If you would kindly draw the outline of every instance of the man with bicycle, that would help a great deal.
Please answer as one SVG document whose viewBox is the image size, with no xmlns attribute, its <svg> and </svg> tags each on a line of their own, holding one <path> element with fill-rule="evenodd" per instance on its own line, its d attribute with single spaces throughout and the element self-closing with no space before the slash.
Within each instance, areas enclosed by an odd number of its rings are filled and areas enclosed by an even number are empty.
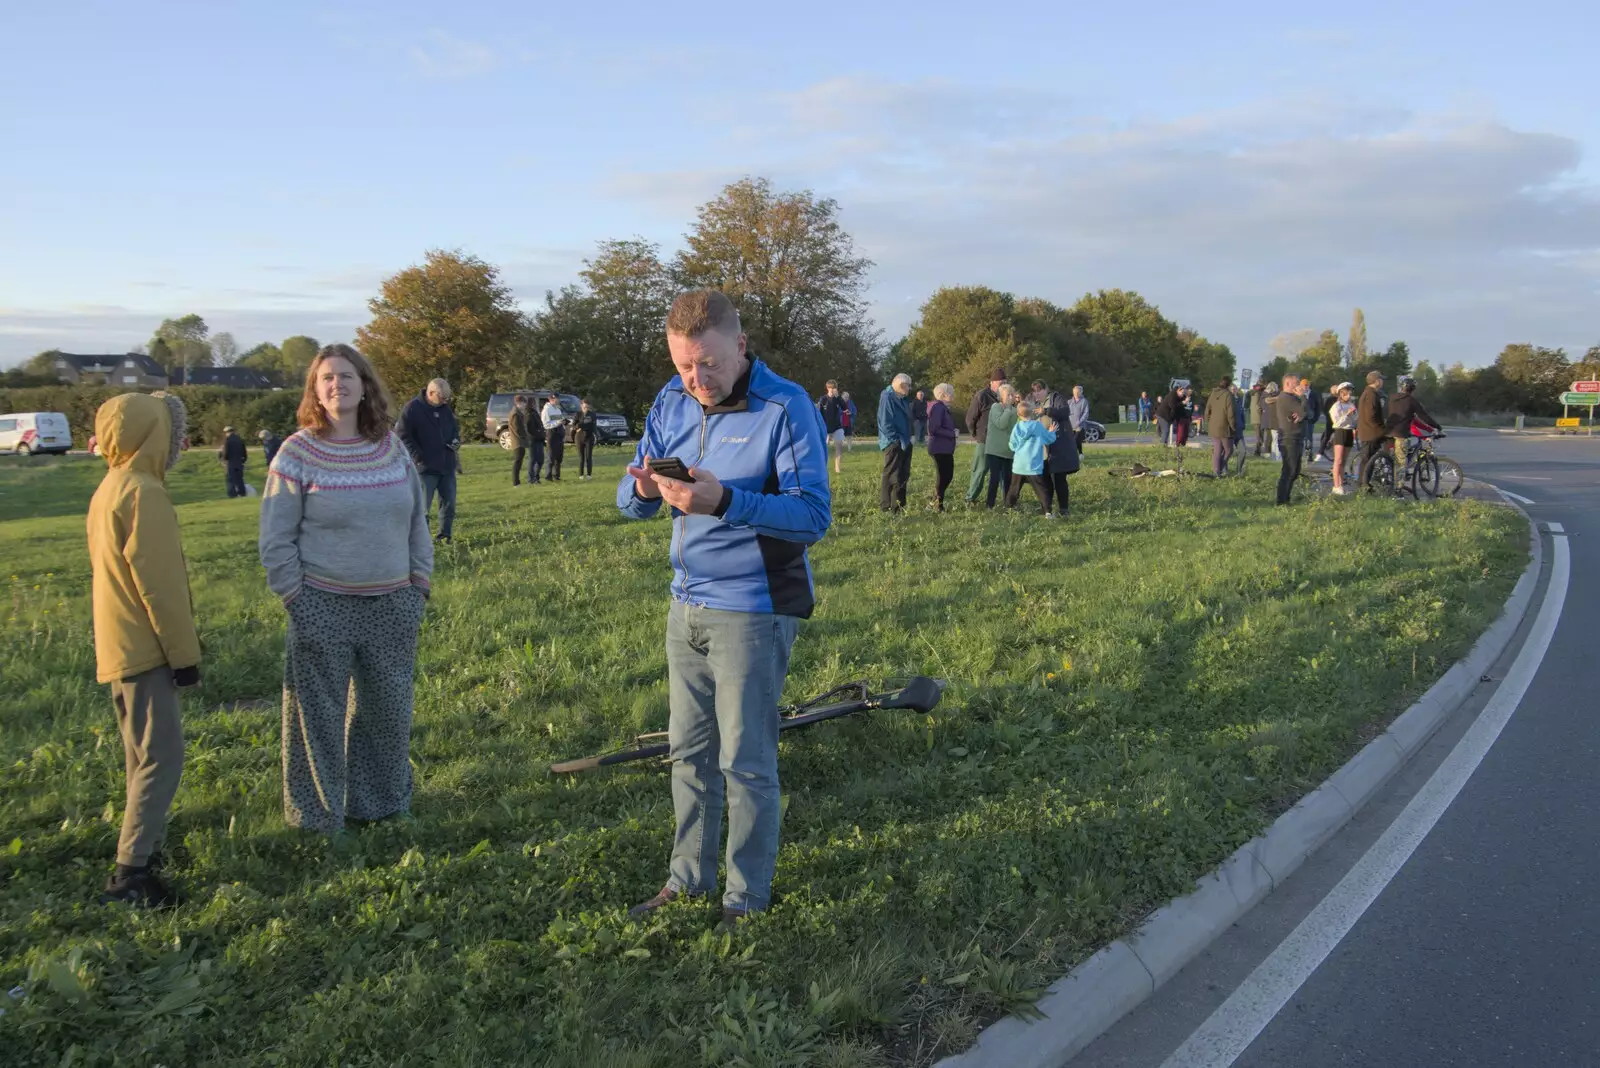
<svg viewBox="0 0 1600 1068">
<path fill-rule="evenodd" d="M 1415 380 L 1409 375 L 1402 375 L 1397 381 L 1398 392 L 1389 402 L 1385 426 L 1388 436 L 1394 440 L 1395 458 L 1395 487 L 1397 494 L 1405 480 L 1407 472 L 1407 453 L 1410 442 L 1415 438 L 1414 427 L 1419 426 L 1437 434 L 1442 432 L 1442 428 L 1425 410 L 1415 395 Z"/>
</svg>

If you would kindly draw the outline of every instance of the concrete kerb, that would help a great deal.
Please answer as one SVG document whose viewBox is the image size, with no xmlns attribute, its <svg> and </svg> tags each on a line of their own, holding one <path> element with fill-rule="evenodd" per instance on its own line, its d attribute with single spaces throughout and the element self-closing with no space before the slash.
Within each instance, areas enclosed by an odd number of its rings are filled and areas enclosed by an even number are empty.
<svg viewBox="0 0 1600 1068">
<path fill-rule="evenodd" d="M 1542 545 L 1537 526 L 1523 509 L 1505 499 L 1529 523 L 1530 560 L 1500 614 L 1464 657 L 1384 732 L 1318 787 L 1275 821 L 1265 834 L 1242 846 L 1216 870 L 1199 880 L 1195 891 L 1158 909 L 1132 934 L 1105 947 L 1053 985 L 1036 1005 L 1044 1019 L 1026 1021 L 1010 1016 L 984 1029 L 971 1049 L 939 1061 L 938 1068 L 1058 1068 L 1152 994 L 1284 880 L 1395 775 L 1467 697 L 1513 639 L 1530 605 L 1542 566 Z"/>
</svg>

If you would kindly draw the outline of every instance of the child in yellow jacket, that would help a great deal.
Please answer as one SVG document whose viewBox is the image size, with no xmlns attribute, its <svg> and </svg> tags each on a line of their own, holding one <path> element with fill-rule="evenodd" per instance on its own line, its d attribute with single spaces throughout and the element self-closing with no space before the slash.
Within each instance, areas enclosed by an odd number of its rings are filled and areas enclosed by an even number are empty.
<svg viewBox="0 0 1600 1068">
<path fill-rule="evenodd" d="M 178 789 L 183 760 L 179 688 L 198 684 L 200 653 L 176 514 L 163 479 L 177 459 L 186 431 L 186 412 L 176 396 L 123 394 L 103 404 L 96 415 L 96 437 L 109 470 L 90 503 L 87 522 L 88 546 L 93 575 L 93 618 L 99 682 L 109 684 L 125 752 L 128 790 L 114 873 L 100 901 L 157 906 L 175 904 L 174 896 L 157 875 L 168 810 Z"/>
</svg>

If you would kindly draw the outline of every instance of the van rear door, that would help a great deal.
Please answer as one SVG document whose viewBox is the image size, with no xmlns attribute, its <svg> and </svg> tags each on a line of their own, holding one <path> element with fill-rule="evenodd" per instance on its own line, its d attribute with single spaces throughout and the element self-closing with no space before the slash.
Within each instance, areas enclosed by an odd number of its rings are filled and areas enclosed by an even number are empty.
<svg viewBox="0 0 1600 1068">
<path fill-rule="evenodd" d="M 56 450 L 65 450 L 71 447 L 70 427 L 65 416 L 59 412 L 36 413 L 35 422 L 40 447 Z"/>
</svg>

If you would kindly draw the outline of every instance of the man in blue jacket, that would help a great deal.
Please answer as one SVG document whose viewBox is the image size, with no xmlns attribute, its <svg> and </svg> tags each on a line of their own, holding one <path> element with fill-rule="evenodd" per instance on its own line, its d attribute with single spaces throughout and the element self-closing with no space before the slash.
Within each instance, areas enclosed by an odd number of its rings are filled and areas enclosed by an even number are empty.
<svg viewBox="0 0 1600 1068">
<path fill-rule="evenodd" d="M 440 498 L 439 525 L 436 540 L 447 543 L 451 541 L 456 501 L 456 478 L 459 467 L 460 434 L 457 419 L 450 405 L 452 392 L 447 380 L 436 378 L 430 382 L 423 393 L 406 404 L 396 430 L 416 462 L 425 490 L 425 514 L 431 510 L 435 493 Z"/>
<path fill-rule="evenodd" d="M 722 899 L 724 928 L 770 905 L 781 815 L 777 761 L 778 707 L 799 622 L 813 612 L 814 594 L 806 547 L 822 539 L 832 520 L 823 420 L 804 391 L 749 354 L 736 308 L 722 292 L 701 289 L 676 298 L 667 317 L 667 345 L 678 374 L 657 394 L 632 463 L 618 486 L 617 507 L 630 518 L 652 518 L 666 502 L 673 518 L 671 603 L 667 624 L 670 714 L 668 731 L 676 828 L 667 883 L 654 897 L 629 911 L 641 917 L 679 898 L 699 898 L 715 891 L 724 797 L 728 814 L 727 881 Z M 681 460 L 691 482 L 652 472 L 651 461 Z"/>
<path fill-rule="evenodd" d="M 881 392 L 878 410 L 879 447 L 884 457 L 880 487 L 880 505 L 882 512 L 901 511 L 905 507 L 912 454 L 911 409 L 909 398 L 912 382 L 909 375 L 902 373 L 895 376 L 890 386 Z"/>
</svg>

